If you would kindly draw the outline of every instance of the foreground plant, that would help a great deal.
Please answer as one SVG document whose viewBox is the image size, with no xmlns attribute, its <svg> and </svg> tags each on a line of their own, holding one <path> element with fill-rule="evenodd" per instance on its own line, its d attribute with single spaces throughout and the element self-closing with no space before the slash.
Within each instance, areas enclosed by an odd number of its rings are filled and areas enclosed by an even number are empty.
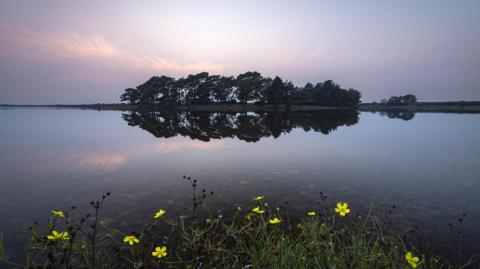
<svg viewBox="0 0 480 269">
<path fill-rule="evenodd" d="M 420 259 L 412 254 L 412 252 L 407 252 L 407 255 L 406 253 L 405 258 L 410 266 L 416 269 L 419 264 Z"/>
<path fill-rule="evenodd" d="M 69 237 L 69 233 L 67 232 L 60 232 L 60 233 L 54 230 L 53 230 L 51 235 L 49 235 L 48 234 L 47 239 L 52 240 L 66 240 L 70 239 Z"/>
<path fill-rule="evenodd" d="M 350 208 L 349 210 L 348 205 L 349 204 L 345 203 L 338 202 L 336 208 L 335 207 L 335 212 L 337 212 L 341 217 L 346 216 L 349 212 L 350 214 Z"/>
<path fill-rule="evenodd" d="M 87 214 L 79 219 L 68 218 L 73 214 L 65 213 L 60 224 L 55 217 L 49 224 L 46 230 L 36 227 L 30 228 L 31 239 L 29 243 L 25 266 L 6 261 L 0 250 L 0 261 L 8 262 L 9 267 L 43 268 L 290 268 L 452 268 L 445 258 L 420 252 L 412 245 L 399 239 L 393 234 L 388 235 L 380 219 L 372 214 L 372 207 L 368 215 L 355 218 L 346 215 L 350 212 L 347 203 L 338 203 L 335 207 L 331 206 L 325 213 L 310 211 L 305 218 L 293 223 L 285 212 L 281 207 L 256 207 L 242 215 L 242 210 L 237 208 L 232 209 L 232 219 L 226 220 L 221 217 L 211 216 L 203 221 L 187 222 L 185 216 L 171 219 L 164 217 L 165 209 L 150 213 L 155 217 L 146 221 L 142 230 L 126 233 L 110 227 L 108 223 L 99 220 L 100 208 L 108 194 L 103 196 L 101 200 L 91 203 L 94 209 L 94 215 Z M 343 217 L 341 221 L 336 220 L 335 213 Z M 170 230 L 157 226 L 160 224 L 169 226 Z M 411 249 L 415 249 L 416 257 Z M 472 260 L 463 265 L 471 264 Z"/>
<path fill-rule="evenodd" d="M 138 238 L 134 235 L 129 235 L 124 237 L 123 242 L 129 244 L 131 247 L 134 244 L 138 244 L 140 242 Z"/>
<path fill-rule="evenodd" d="M 167 256 L 167 249 L 164 245 L 163 247 L 156 247 L 154 252 L 152 252 L 152 256 L 155 257 L 159 258 L 159 259 L 163 257 Z"/>
</svg>

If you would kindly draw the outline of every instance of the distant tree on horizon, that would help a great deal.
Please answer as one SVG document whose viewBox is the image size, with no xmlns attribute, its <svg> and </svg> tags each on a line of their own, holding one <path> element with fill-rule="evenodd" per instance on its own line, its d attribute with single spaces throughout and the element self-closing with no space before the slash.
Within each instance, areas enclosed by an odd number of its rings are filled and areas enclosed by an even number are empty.
<svg viewBox="0 0 480 269">
<path fill-rule="evenodd" d="M 413 105 L 417 103 L 417 99 L 415 95 L 411 94 L 406 94 L 408 95 L 400 96 L 392 96 L 388 99 L 386 103 L 387 105 L 396 106 L 402 106 Z"/>
</svg>

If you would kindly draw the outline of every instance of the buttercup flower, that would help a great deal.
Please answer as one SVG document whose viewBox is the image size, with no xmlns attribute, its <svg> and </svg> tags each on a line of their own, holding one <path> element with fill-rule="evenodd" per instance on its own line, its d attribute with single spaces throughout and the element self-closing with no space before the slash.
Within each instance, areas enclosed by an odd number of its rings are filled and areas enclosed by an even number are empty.
<svg viewBox="0 0 480 269">
<path fill-rule="evenodd" d="M 252 212 L 259 214 L 263 214 L 264 212 L 264 210 L 262 210 L 258 207 L 256 207 L 252 209 Z"/>
<path fill-rule="evenodd" d="M 269 222 L 271 224 L 277 224 L 281 222 L 281 220 L 277 218 L 273 218 L 275 219 L 270 219 Z"/>
<path fill-rule="evenodd" d="M 63 232 L 60 232 L 60 233 L 54 230 L 53 230 L 51 234 L 47 236 L 47 239 L 52 240 L 68 240 L 69 238 L 69 233 L 67 231 Z"/>
<path fill-rule="evenodd" d="M 338 202 L 337 205 L 336 209 L 335 207 L 335 212 L 337 212 L 340 216 L 344 216 L 350 212 L 350 208 L 349 210 L 348 205 L 347 203 L 342 203 Z"/>
<path fill-rule="evenodd" d="M 308 212 L 307 215 L 310 216 L 315 216 L 316 214 L 316 212 L 312 211 L 310 212 Z"/>
<path fill-rule="evenodd" d="M 412 252 L 407 252 L 405 256 L 405 258 L 409 264 L 410 264 L 412 268 L 416 268 L 417 267 L 419 262 L 419 258 L 415 256 L 413 256 Z"/>
<path fill-rule="evenodd" d="M 159 258 L 159 259 L 163 257 L 167 256 L 167 249 L 164 245 L 163 247 L 156 247 L 154 252 L 152 252 L 152 256 L 155 257 Z"/>
<path fill-rule="evenodd" d="M 261 196 L 258 196 L 254 198 L 253 199 L 253 200 L 258 201 L 262 200 L 263 198 L 264 200 L 264 196 L 260 195 Z"/>
<path fill-rule="evenodd" d="M 65 217 L 65 213 L 63 211 L 59 211 L 51 210 L 51 211 L 54 215 L 58 217 L 63 217 L 61 218 Z"/>
<path fill-rule="evenodd" d="M 160 209 L 160 210 L 156 212 L 154 217 L 155 219 L 159 218 L 164 215 L 166 211 L 164 209 Z"/>
<path fill-rule="evenodd" d="M 129 243 L 127 244 L 133 245 L 135 243 L 139 244 L 139 239 L 134 235 L 127 235 L 129 236 L 125 236 L 123 240 L 124 243 Z"/>
</svg>

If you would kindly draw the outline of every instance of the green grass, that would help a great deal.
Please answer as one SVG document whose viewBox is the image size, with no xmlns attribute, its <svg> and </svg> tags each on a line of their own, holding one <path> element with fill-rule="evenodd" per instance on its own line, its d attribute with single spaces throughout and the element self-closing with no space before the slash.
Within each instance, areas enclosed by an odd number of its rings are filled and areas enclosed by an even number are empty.
<svg viewBox="0 0 480 269">
<path fill-rule="evenodd" d="M 294 222 L 289 220 L 286 210 L 279 208 L 272 208 L 261 202 L 254 202 L 245 209 L 233 209 L 230 220 L 216 217 L 212 217 L 192 222 L 189 216 L 170 216 L 169 212 L 157 219 L 153 219 L 145 220 L 145 225 L 135 236 L 139 239 L 139 243 L 131 245 L 122 241 L 126 235 L 131 235 L 110 227 L 111 225 L 101 220 L 100 210 L 109 193 L 92 204 L 94 213 L 74 218 L 75 209 L 65 213 L 65 217 L 50 216 L 47 227 L 29 227 L 30 239 L 26 248 L 26 257 L 23 265 L 8 261 L 0 239 L 0 263 L 9 267 L 32 268 L 278 268 L 411 268 L 404 256 L 408 251 L 419 257 L 418 268 L 465 268 L 472 264 L 473 259 L 467 261 L 462 265 L 452 265 L 443 257 L 424 253 L 394 234 L 385 231 L 385 219 L 372 215 L 373 207 L 365 217 L 351 213 L 343 217 L 328 209 Z M 69 240 L 52 240 L 47 238 L 54 230 L 59 232 L 68 231 Z M 157 246 L 167 246 L 167 255 L 161 258 L 153 257 L 152 253 Z M 277 224 L 270 224 L 268 220 L 275 217 L 281 218 L 282 222 Z M 260 214 L 253 213 L 251 209 L 258 206 L 266 212 Z"/>
</svg>

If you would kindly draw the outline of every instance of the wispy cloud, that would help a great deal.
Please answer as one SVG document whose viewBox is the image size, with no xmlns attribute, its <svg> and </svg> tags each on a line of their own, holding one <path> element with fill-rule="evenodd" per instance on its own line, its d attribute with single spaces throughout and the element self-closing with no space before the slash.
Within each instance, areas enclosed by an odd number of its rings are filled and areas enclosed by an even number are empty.
<svg viewBox="0 0 480 269">
<path fill-rule="evenodd" d="M 23 54 L 43 60 L 61 59 L 69 61 L 74 61 L 105 65 L 114 68 L 148 70 L 154 72 L 162 72 L 179 74 L 192 73 L 206 71 L 214 73 L 223 73 L 225 69 L 225 64 L 206 62 L 182 62 L 157 55 L 152 55 L 145 53 L 133 52 L 129 50 L 118 47 L 102 35 L 95 35 L 85 36 L 77 34 L 70 34 L 54 35 L 42 34 L 26 29 L 13 29 L 5 25 L 0 25 L 1 30 L 4 35 L 3 39 L 9 39 L 10 46 L 16 46 L 12 49 L 22 48 L 29 52 Z"/>
<path fill-rule="evenodd" d="M 78 59 L 110 59 L 114 58 L 120 54 L 120 51 L 117 49 L 104 38 L 101 36 L 93 36 L 89 38 L 84 38 L 77 35 L 63 36 L 49 36 L 31 35 L 29 36 L 20 36 L 19 41 L 24 45 L 41 50 L 47 53 L 67 58 Z"/>
</svg>

